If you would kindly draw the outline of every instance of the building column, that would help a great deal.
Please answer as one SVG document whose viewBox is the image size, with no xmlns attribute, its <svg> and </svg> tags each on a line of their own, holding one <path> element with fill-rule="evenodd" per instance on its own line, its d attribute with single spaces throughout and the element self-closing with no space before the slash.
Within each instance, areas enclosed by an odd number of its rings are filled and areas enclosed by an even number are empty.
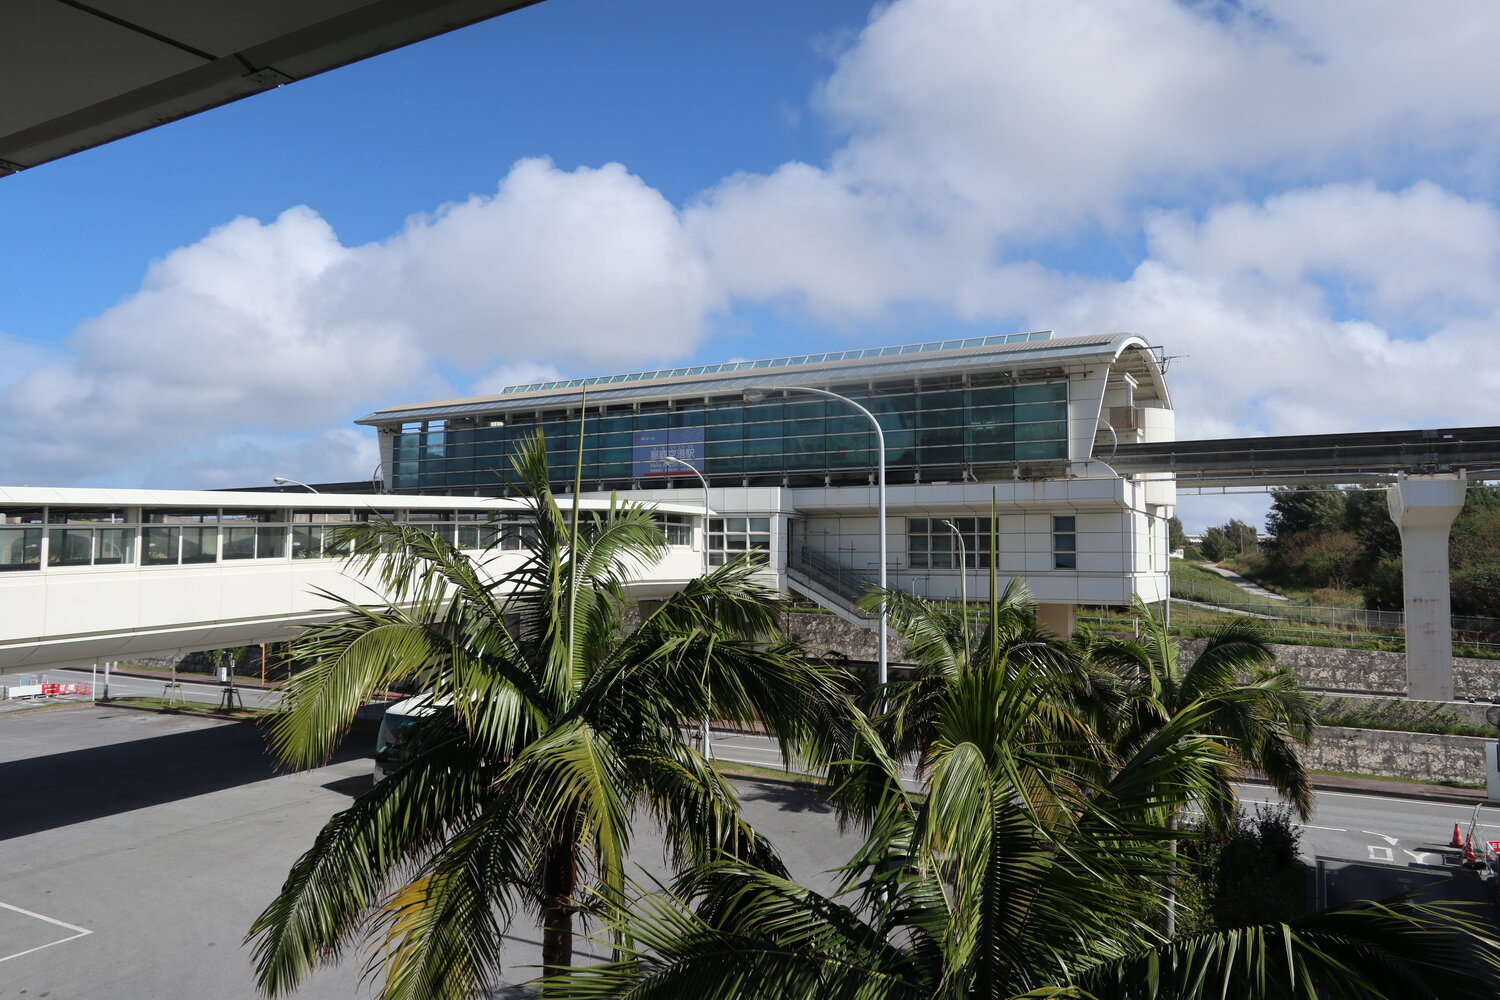
<svg viewBox="0 0 1500 1000">
<path fill-rule="evenodd" d="M 1035 607 L 1036 616 L 1039 623 L 1051 631 L 1064 638 L 1069 638 L 1077 627 L 1077 605 L 1073 603 L 1038 602 Z"/>
<path fill-rule="evenodd" d="M 1453 700 L 1452 644 L 1448 546 L 1450 526 L 1464 504 L 1466 483 L 1461 475 L 1403 475 L 1387 494 L 1389 511 L 1400 532 L 1402 548 L 1408 698 L 1443 701 Z"/>
</svg>

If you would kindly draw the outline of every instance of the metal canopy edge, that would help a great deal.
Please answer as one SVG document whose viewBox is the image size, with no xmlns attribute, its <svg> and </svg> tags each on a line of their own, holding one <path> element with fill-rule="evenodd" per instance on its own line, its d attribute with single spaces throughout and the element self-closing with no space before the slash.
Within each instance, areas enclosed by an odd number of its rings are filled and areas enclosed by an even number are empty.
<svg viewBox="0 0 1500 1000">
<path fill-rule="evenodd" d="M 268 17 L 263 0 L 216 0 L 211 33 L 249 45 L 220 52 L 188 40 L 203 32 L 203 13 L 192 5 L 156 0 L 128 5 L 137 15 L 130 21 L 111 10 L 121 6 L 108 0 L 9 0 L 0 7 L 0 96 L 0 176 L 32 167 L 268 90 L 531 5 L 542 0 L 359 0 L 334 5 L 346 9 L 329 17 L 329 3 L 283 6 L 273 34 L 260 38 L 255 28 Z M 49 107 L 40 119 L 27 109 Z"/>
</svg>

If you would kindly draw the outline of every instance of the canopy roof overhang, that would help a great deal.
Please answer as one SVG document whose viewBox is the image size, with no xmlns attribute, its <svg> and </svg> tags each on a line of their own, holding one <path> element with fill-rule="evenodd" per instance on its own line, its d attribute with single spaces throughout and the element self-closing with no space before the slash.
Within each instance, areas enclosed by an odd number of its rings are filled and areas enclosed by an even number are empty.
<svg viewBox="0 0 1500 1000">
<path fill-rule="evenodd" d="M 5 0 L 0 5 L 0 177 L 536 3 L 541 0 L 122 0 Z"/>
</svg>

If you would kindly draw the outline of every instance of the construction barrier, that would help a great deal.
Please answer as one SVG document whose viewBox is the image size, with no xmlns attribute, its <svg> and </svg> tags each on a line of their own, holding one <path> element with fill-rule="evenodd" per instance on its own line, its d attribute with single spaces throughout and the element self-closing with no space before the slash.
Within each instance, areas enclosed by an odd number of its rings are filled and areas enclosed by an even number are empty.
<svg viewBox="0 0 1500 1000">
<path fill-rule="evenodd" d="M 91 696 L 91 685 L 87 683 L 42 683 L 18 685 L 0 688 L 0 698 L 11 699 L 54 697 L 73 695 Z"/>
</svg>

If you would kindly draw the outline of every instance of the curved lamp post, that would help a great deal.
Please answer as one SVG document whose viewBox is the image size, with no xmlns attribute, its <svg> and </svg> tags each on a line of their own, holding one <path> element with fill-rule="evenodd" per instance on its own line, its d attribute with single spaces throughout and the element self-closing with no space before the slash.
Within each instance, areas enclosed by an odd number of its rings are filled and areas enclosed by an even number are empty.
<svg viewBox="0 0 1500 1000">
<path fill-rule="evenodd" d="M 750 387 L 744 390 L 744 400 L 752 402 L 764 399 L 770 391 L 809 393 L 841 401 L 856 409 L 868 419 L 876 436 L 878 455 L 878 582 L 882 591 L 887 590 L 886 483 L 886 452 L 883 431 L 874 415 L 862 405 L 848 397 L 826 390 L 803 386 L 780 386 L 776 387 Z M 879 616 L 877 680 L 880 685 L 886 685 L 888 677 L 888 640 L 887 615 L 883 602 Z"/>
<path fill-rule="evenodd" d="M 294 485 L 303 487 L 312 493 L 319 493 L 319 491 L 307 484 L 297 480 L 283 477 L 273 477 L 272 481 L 278 485 Z"/>
<path fill-rule="evenodd" d="M 966 664 L 968 660 L 969 632 L 969 618 L 967 608 L 967 578 L 966 551 L 964 542 L 961 532 L 951 520 L 945 519 L 941 523 L 948 527 L 955 537 L 958 543 L 961 603 L 960 609 L 962 617 L 965 658 Z"/>
<path fill-rule="evenodd" d="M 707 576 L 709 572 L 709 488 L 705 478 L 700 471 L 688 462 L 675 456 L 665 456 L 664 461 L 669 464 L 682 466 L 698 478 L 702 485 L 704 502 L 702 545 L 702 575 Z M 705 759 L 712 760 L 713 756 L 710 739 L 710 728 L 709 719 L 705 717 L 702 724 L 702 741 Z"/>
</svg>

